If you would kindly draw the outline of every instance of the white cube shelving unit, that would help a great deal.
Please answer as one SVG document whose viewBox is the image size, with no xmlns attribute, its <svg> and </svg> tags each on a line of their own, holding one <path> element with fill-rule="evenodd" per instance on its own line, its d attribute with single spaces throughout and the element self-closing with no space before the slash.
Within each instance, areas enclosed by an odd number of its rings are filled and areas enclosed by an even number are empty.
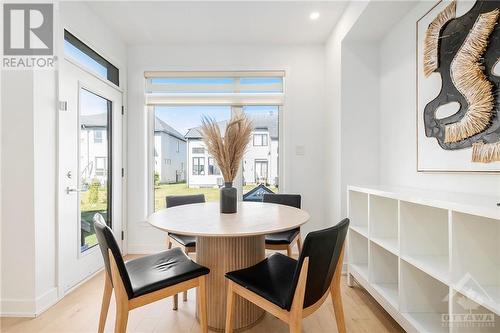
<svg viewBox="0 0 500 333">
<path fill-rule="evenodd" d="M 351 221 L 348 242 L 348 282 L 351 286 L 353 278 L 372 295 L 407 332 L 488 332 L 500 332 L 500 209 L 497 205 L 500 197 L 459 194 L 389 186 L 348 186 L 348 214 Z"/>
<path fill-rule="evenodd" d="M 369 281 L 373 287 L 391 303 L 394 307 L 398 307 L 399 302 L 398 289 L 398 257 L 375 243 L 371 242 L 370 247 L 370 270 Z"/>
<path fill-rule="evenodd" d="M 450 308 L 451 314 L 450 318 L 454 318 L 449 325 L 451 333 L 499 333 L 498 323 L 500 322 L 500 316 L 490 311 L 472 300 L 468 297 L 458 292 L 455 292 L 450 299 Z M 469 322 L 476 323 L 481 323 L 481 327 L 478 325 L 470 325 Z"/>
</svg>

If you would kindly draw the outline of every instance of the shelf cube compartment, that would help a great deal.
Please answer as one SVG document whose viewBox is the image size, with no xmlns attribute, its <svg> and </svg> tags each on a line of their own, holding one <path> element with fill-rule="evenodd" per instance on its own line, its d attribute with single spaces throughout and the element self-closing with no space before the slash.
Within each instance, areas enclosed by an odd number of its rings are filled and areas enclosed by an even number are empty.
<svg viewBox="0 0 500 333">
<path fill-rule="evenodd" d="M 398 309 L 398 257 L 375 243 L 371 242 L 370 245 L 370 282 L 374 288 L 392 304 L 394 308 Z"/>
<path fill-rule="evenodd" d="M 368 281 L 368 239 L 365 237 L 351 230 L 349 232 L 349 262 L 352 270 L 353 270 L 362 276 L 366 280 Z"/>
<path fill-rule="evenodd" d="M 351 228 L 364 235 L 368 238 L 368 194 L 354 191 L 350 190 L 349 193 L 349 209 L 348 216 L 349 214 L 350 224 Z"/>
<path fill-rule="evenodd" d="M 400 282 L 399 294 L 400 310 L 407 321 L 411 322 L 411 326 L 416 327 L 418 332 L 427 332 L 431 333 L 446 332 L 450 332 L 446 324 L 446 319 L 449 313 L 449 287 L 404 260 L 400 260 L 401 269 L 400 270 Z"/>
<path fill-rule="evenodd" d="M 452 284 L 454 288 L 473 300 L 500 316 L 500 220 L 496 220 L 462 213 L 452 212 Z M 497 331 L 500 332 L 500 326 Z"/>
<path fill-rule="evenodd" d="M 448 210 L 402 201 L 400 203 L 400 251 L 401 257 L 446 284 L 448 284 L 450 276 L 449 271 L 449 247 L 448 224 Z"/>
<path fill-rule="evenodd" d="M 453 291 L 451 299 L 451 313 L 449 317 L 448 324 L 451 333 L 495 333 L 500 332 L 500 316 L 459 292 Z"/>
<path fill-rule="evenodd" d="M 374 195 L 370 195 L 369 212 L 370 234 L 370 239 L 391 252 L 397 254 L 399 250 L 398 239 L 398 201 L 394 199 L 382 197 Z"/>
</svg>

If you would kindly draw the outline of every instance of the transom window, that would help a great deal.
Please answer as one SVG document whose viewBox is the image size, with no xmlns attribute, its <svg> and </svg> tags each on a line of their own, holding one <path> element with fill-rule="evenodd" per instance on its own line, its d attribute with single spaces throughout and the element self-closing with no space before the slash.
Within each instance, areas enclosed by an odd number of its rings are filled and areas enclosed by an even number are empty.
<svg viewBox="0 0 500 333">
<path fill-rule="evenodd" d="M 66 30 L 64 30 L 64 51 L 66 55 L 90 71 L 118 86 L 119 86 L 119 69 L 113 65 L 103 57 L 91 48 L 76 37 Z"/>
<path fill-rule="evenodd" d="M 264 77 L 254 76 L 244 76 L 251 73 L 242 73 L 232 73 L 232 75 L 227 77 L 179 77 L 152 77 L 147 80 L 147 87 L 146 89 L 148 93 L 186 94 L 214 93 L 225 94 L 273 93 L 283 93 L 283 78 L 277 72 L 275 76 Z M 258 75 L 258 73 L 252 73 L 252 75 Z"/>
<path fill-rule="evenodd" d="M 195 154 L 204 154 L 205 150 L 203 147 L 193 147 L 192 149 L 192 153 Z"/>
</svg>

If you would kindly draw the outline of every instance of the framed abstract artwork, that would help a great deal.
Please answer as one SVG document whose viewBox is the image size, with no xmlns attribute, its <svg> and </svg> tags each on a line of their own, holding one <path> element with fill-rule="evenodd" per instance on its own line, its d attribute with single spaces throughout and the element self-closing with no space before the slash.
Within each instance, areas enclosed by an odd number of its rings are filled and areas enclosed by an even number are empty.
<svg viewBox="0 0 500 333">
<path fill-rule="evenodd" d="M 434 5 L 417 23 L 417 164 L 418 171 L 455 172 L 500 172 L 500 0 L 450 1 L 443 0 Z"/>
</svg>

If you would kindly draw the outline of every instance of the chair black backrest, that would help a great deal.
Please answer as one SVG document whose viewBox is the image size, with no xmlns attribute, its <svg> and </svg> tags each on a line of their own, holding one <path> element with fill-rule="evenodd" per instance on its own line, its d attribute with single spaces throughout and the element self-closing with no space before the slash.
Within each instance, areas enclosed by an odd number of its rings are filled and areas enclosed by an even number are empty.
<svg viewBox="0 0 500 333">
<path fill-rule="evenodd" d="M 166 208 L 169 208 L 182 205 L 199 203 L 203 203 L 205 202 L 205 198 L 204 194 L 195 194 L 197 195 L 193 195 L 171 196 L 167 196 L 166 199 Z"/>
<path fill-rule="evenodd" d="M 132 289 L 130 279 L 127 271 L 118 245 L 112 231 L 106 224 L 101 214 L 97 213 L 93 217 L 95 231 L 104 262 L 107 273 L 112 282 L 111 268 L 109 259 L 108 250 L 111 250 L 112 253 L 117 265 L 119 272 L 128 295 L 129 299 L 132 298 Z"/>
<path fill-rule="evenodd" d="M 330 286 L 342 249 L 348 229 L 349 223 L 349 219 L 346 218 L 336 225 L 327 229 L 311 232 L 306 236 L 298 262 L 297 268 L 294 274 L 294 284 L 290 294 L 288 308 L 289 309 L 291 305 L 304 259 L 309 256 L 309 262 L 307 279 L 304 300 L 304 308 L 312 305 L 321 299 Z"/>
<path fill-rule="evenodd" d="M 301 195 L 293 194 L 269 194 L 265 193 L 263 197 L 262 201 L 268 203 L 273 203 L 285 205 L 290 206 L 301 209 Z"/>
</svg>

